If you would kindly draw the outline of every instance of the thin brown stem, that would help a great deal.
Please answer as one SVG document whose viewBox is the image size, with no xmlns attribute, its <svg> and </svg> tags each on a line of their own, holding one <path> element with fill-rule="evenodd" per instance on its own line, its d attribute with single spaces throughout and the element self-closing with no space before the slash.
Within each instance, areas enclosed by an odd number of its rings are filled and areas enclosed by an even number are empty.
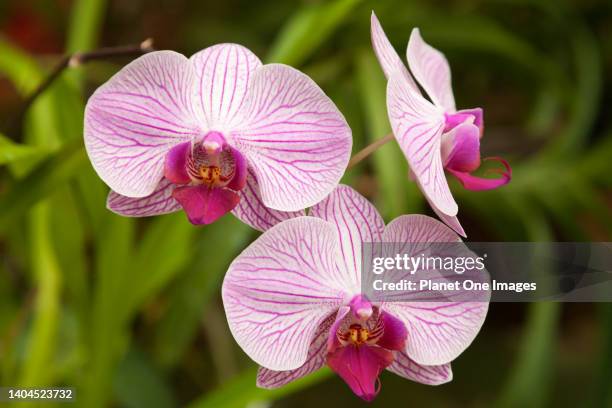
<svg viewBox="0 0 612 408">
<path fill-rule="evenodd" d="M 389 142 L 394 138 L 393 134 L 391 133 L 377 140 L 360 151 L 353 156 L 348 163 L 347 170 L 353 167 L 384 145 Z"/>
<path fill-rule="evenodd" d="M 53 83 L 66 69 L 77 67 L 87 62 L 95 60 L 102 60 L 110 58 L 125 56 L 139 56 L 154 51 L 153 44 L 153 40 L 150 38 L 139 44 L 104 48 L 88 52 L 79 52 L 63 56 L 61 59 L 45 79 L 25 100 L 14 120 L 13 125 L 9 129 L 13 129 L 20 125 L 26 113 L 36 99 L 48 89 Z"/>
</svg>

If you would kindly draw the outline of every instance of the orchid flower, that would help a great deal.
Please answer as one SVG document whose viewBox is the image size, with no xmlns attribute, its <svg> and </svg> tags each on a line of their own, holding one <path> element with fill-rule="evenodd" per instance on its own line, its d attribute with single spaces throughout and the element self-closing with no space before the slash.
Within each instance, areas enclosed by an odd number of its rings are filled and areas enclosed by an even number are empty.
<svg viewBox="0 0 612 408">
<path fill-rule="evenodd" d="M 443 54 L 423 41 L 418 28 L 413 29 L 408 43 L 407 56 L 410 73 L 390 43 L 374 13 L 371 18 L 372 44 L 380 64 L 388 80 L 387 93 L 387 108 L 392 130 L 410 166 L 411 175 L 417 182 L 433 209 L 443 221 L 461 235 L 466 236 L 456 216 L 458 207 L 450 191 L 444 172 L 445 170 L 458 179 L 463 186 L 470 190 L 488 190 L 507 184 L 511 179 L 511 169 L 507 162 L 499 158 L 486 158 L 500 161 L 506 170 L 490 170 L 501 174 L 501 178 L 490 179 L 477 177 L 471 174 L 480 167 L 480 140 L 484 130 L 483 109 L 477 108 L 457 111 L 451 85 L 451 75 L 448 63 Z M 422 96 L 413 76 L 428 95 L 430 100 Z"/>
<path fill-rule="evenodd" d="M 457 235 L 442 223 L 427 216 L 407 215 L 396 218 L 387 226 L 373 205 L 351 188 L 341 185 L 323 201 L 311 208 L 310 215 L 293 218 L 276 225 L 263 234 L 240 254 L 230 266 L 223 283 L 222 295 L 230 330 L 240 346 L 259 366 L 257 385 L 264 388 L 276 388 L 309 374 L 326 364 L 342 378 L 356 395 L 370 402 L 380 390 L 379 376 L 384 369 L 419 383 L 434 385 L 445 383 L 452 379 L 450 362 L 462 353 L 474 339 L 483 323 L 488 309 L 489 291 L 484 301 L 449 301 L 449 297 L 431 297 L 426 301 L 409 300 L 372 302 L 362 292 L 362 242 L 412 243 L 461 242 Z"/>
<path fill-rule="evenodd" d="M 306 75 L 286 65 L 276 64 L 263 65 L 251 51 L 237 44 L 220 44 L 205 49 L 188 58 L 173 51 L 160 51 L 147 54 L 130 63 L 97 90 L 90 98 L 86 108 L 84 133 L 87 152 L 95 170 L 111 190 L 107 203 L 108 209 L 125 216 L 147 216 L 168 213 L 183 209 L 193 224 L 208 224 L 231 211 L 243 221 L 257 229 L 264 230 L 277 222 L 303 213 L 303 209 L 317 203 L 334 189 L 346 168 L 352 145 L 351 132 L 343 116 L 319 87 Z"/>
</svg>

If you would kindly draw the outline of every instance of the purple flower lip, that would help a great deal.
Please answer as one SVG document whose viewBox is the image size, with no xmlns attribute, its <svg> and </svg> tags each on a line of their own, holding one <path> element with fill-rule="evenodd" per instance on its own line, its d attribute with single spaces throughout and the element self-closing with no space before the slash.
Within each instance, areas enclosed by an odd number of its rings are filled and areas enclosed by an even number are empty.
<svg viewBox="0 0 612 408">
<path fill-rule="evenodd" d="M 164 168 L 164 175 L 167 180 L 177 186 L 172 192 L 172 196 L 182 207 L 187 214 L 189 221 L 196 225 L 212 223 L 220 217 L 234 209 L 239 204 L 239 197 L 237 193 L 245 187 L 247 174 L 245 159 L 239 152 L 231 147 L 220 132 L 210 131 L 201 140 L 194 142 L 186 142 L 178 145 L 171 149 L 166 156 Z"/>
</svg>

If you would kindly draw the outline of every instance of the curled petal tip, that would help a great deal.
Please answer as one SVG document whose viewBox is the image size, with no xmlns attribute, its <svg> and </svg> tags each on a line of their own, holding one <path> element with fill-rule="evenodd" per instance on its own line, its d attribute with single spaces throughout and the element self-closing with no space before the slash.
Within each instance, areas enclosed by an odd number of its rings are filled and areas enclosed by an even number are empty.
<svg viewBox="0 0 612 408">
<path fill-rule="evenodd" d="M 457 171 L 452 169 L 446 169 L 457 178 L 464 188 L 474 191 L 482 191 L 495 189 L 507 184 L 511 181 L 512 175 L 512 170 L 507 161 L 499 157 L 491 157 L 483 159 L 484 161 L 493 160 L 501 162 L 505 169 L 506 170 L 498 169 L 492 169 L 487 171 L 486 173 L 494 173 L 499 174 L 503 177 L 490 179 L 474 176 L 466 172 Z"/>
<path fill-rule="evenodd" d="M 485 161 L 496 161 L 501 162 L 505 169 L 505 171 L 499 169 L 489 170 L 491 172 L 502 174 L 508 178 L 508 182 L 511 180 L 512 176 L 512 171 L 511 167 L 508 162 L 504 159 L 500 157 L 495 156 L 493 157 L 489 157 L 482 159 Z"/>
</svg>

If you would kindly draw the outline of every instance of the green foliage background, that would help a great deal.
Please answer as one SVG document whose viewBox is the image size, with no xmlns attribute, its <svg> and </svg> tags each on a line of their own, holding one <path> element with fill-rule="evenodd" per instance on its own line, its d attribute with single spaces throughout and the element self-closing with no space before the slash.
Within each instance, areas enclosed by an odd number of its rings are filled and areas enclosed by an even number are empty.
<svg viewBox="0 0 612 408">
<path fill-rule="evenodd" d="M 80 407 L 260 407 L 354 406 L 362 404 L 340 380 L 325 370 L 277 391 L 266 391 L 255 388 L 255 367 L 236 346 L 226 325 L 219 294 L 222 277 L 232 259 L 258 234 L 229 216 L 209 227 L 193 228 L 182 213 L 140 220 L 118 217 L 105 209 L 107 188 L 93 172 L 82 147 L 83 108 L 88 94 L 128 61 L 96 62 L 64 73 L 29 109 L 23 123 L 14 124 L 23 98 L 34 90 L 57 60 L 55 53 L 83 51 L 102 46 L 136 43 L 153 36 L 158 48 L 171 48 L 188 55 L 217 42 L 238 42 L 250 48 L 266 61 L 291 64 L 311 75 L 341 108 L 353 130 L 355 151 L 389 132 L 384 101 L 385 82 L 369 44 L 369 16 L 374 8 L 396 49 L 403 55 L 411 27 L 419 26 L 426 40 L 445 52 L 453 69 L 455 96 L 460 107 L 484 106 L 487 117 L 483 154 L 508 157 L 515 171 L 512 184 L 492 192 L 470 192 L 453 183 L 463 224 L 471 240 L 530 241 L 612 241 L 611 147 L 612 5 L 609 1 L 465 0 L 448 1 L 352 0 L 315 1 L 79 0 L 10 0 L 0 3 L 0 156 L 0 386 L 75 386 Z M 612 406 L 612 307 L 607 304 L 492 304 L 488 319 L 475 343 L 454 363 L 454 382 L 438 387 L 422 386 L 385 373 L 382 377 L 383 391 L 373 406 L 419 405 L 493 407 Z M 407 167 L 396 144 L 391 143 L 345 175 L 345 179 L 377 204 L 387 221 L 402 213 L 431 212 L 407 176 Z"/>
</svg>

